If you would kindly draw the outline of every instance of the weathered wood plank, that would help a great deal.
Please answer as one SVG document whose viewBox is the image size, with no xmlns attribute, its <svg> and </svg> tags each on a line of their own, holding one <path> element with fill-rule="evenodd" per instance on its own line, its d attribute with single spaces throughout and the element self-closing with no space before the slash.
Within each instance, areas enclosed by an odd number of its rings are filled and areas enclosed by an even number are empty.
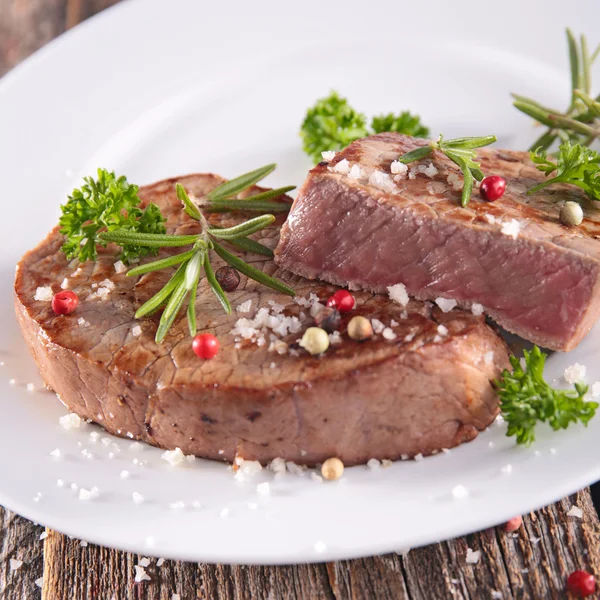
<svg viewBox="0 0 600 600">
<path fill-rule="evenodd" d="M 11 600 L 29 600 L 39 595 L 39 589 L 34 582 L 43 575 L 43 542 L 39 538 L 44 529 L 0 507 L 0 598 Z M 17 570 L 11 570 L 11 559 L 22 561 L 22 565 Z"/>
</svg>

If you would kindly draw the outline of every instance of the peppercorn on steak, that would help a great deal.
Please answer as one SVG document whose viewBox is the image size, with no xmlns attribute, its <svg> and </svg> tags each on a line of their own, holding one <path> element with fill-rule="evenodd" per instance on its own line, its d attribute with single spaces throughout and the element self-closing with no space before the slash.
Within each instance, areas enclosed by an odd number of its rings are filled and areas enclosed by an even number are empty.
<svg viewBox="0 0 600 600">
<path fill-rule="evenodd" d="M 228 294 L 234 311 L 227 315 L 204 279 L 200 283 L 196 300 L 198 331 L 215 334 L 221 349 L 212 360 L 200 360 L 194 353 L 184 313 L 178 315 L 161 345 L 154 342 L 160 313 L 137 321 L 134 316 L 138 307 L 165 285 L 172 271 L 157 271 L 129 278 L 119 264 L 119 249 L 113 245 L 99 249 L 97 262 L 68 261 L 60 249 L 64 239 L 56 227 L 40 245 L 26 254 L 18 265 L 15 286 L 16 314 L 24 336 L 47 384 L 74 413 L 100 424 L 109 432 L 203 457 L 232 461 L 236 456 L 265 463 L 277 457 L 303 464 L 315 464 L 335 455 L 350 466 L 373 458 L 386 459 L 430 454 L 472 439 L 494 419 L 499 407 L 492 381 L 508 366 L 508 351 L 502 339 L 485 323 L 484 318 L 458 309 L 445 313 L 430 303 L 412 300 L 404 306 L 366 292 L 356 293 L 354 310 L 323 323 L 323 303 L 337 288 L 313 282 L 278 269 L 271 258 L 249 254 L 242 257 L 264 273 L 275 274 L 297 291 L 293 299 L 241 276 L 238 288 Z M 167 180 L 139 189 L 142 206 L 154 201 L 166 218 L 167 233 L 197 233 L 199 224 L 186 215 L 175 192 L 175 180 Z M 330 330 L 328 350 L 315 357 L 297 343 L 315 318 Z M 189 193 L 201 198 L 223 180 L 215 175 L 192 175 L 178 179 Z M 53 293 L 71 289 L 79 299 L 76 311 L 58 315 L 49 303 Z M 363 315 L 371 324 L 373 333 L 362 342 L 350 338 L 347 331 L 350 318 Z M 256 235 L 264 245 L 274 248 L 279 236 L 279 222 Z M 210 214 L 211 224 L 229 226 L 241 219 L 232 214 Z M 320 167 L 311 177 L 328 177 L 325 167 Z M 162 249 L 158 258 L 170 256 L 176 249 Z M 299 201 L 291 218 L 295 220 L 304 202 Z"/>
<path fill-rule="evenodd" d="M 318 279 L 352 288 L 387 293 L 387 287 L 402 283 L 410 295 L 425 300 L 456 301 L 459 306 L 482 309 L 506 329 L 550 349 L 567 351 L 576 347 L 600 315 L 600 209 L 576 186 L 556 185 L 527 197 L 526 191 L 546 178 L 530 161 L 528 153 L 481 148 L 477 153 L 483 173 L 501 175 L 506 181 L 506 193 L 494 202 L 484 202 L 476 190 L 466 208 L 460 202 L 463 176 L 456 164 L 439 152 L 419 162 L 404 166 L 396 162 L 399 156 L 427 145 L 427 141 L 393 133 L 383 133 L 355 141 L 328 162 L 324 161 L 311 170 L 294 203 L 276 251 L 276 262 L 283 268 L 310 279 Z M 576 229 L 560 224 L 559 209 L 570 199 L 582 204 L 586 217 Z"/>
</svg>

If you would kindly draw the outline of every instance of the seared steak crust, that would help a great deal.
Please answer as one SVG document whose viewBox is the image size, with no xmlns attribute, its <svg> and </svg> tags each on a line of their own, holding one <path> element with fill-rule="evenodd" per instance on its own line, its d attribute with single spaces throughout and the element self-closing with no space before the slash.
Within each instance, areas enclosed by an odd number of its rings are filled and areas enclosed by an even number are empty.
<svg viewBox="0 0 600 600">
<path fill-rule="evenodd" d="M 166 448 L 180 447 L 186 454 L 231 461 L 236 455 L 265 462 L 277 457 L 310 465 L 336 455 L 349 465 L 364 462 L 373 457 L 396 459 L 403 455 L 427 454 L 473 439 L 497 414 L 497 398 L 491 382 L 507 364 L 507 351 L 503 341 L 486 325 L 483 318 L 459 310 L 444 314 L 427 303 L 412 301 L 406 309 L 380 296 L 358 292 L 356 313 L 379 319 L 387 325 L 396 320 L 394 341 L 379 336 L 362 344 L 351 340 L 344 334 L 349 315 L 341 322 L 342 343 L 332 346 L 322 358 L 312 357 L 295 345 L 302 331 L 284 337 L 293 351 L 280 354 L 246 340 L 238 341 L 231 332 L 238 317 L 250 317 L 271 300 L 286 306 L 283 314 L 300 316 L 308 311 L 289 298 L 241 277 L 240 287 L 229 295 L 234 308 L 251 299 L 251 313 L 226 315 L 205 282 L 201 283 L 197 299 L 198 329 L 216 334 L 222 346 L 216 358 L 203 362 L 193 354 L 185 316 L 178 318 L 162 345 L 154 344 L 158 315 L 136 322 L 134 311 L 165 283 L 170 273 L 158 272 L 135 278 L 114 272 L 119 248 L 101 249 L 97 263 L 68 262 L 60 251 L 62 238 L 55 228 L 39 246 L 25 255 L 18 266 L 15 287 L 16 314 L 24 335 L 45 381 L 72 411 L 103 426 L 107 431 Z M 191 194 L 201 197 L 223 180 L 213 175 L 191 175 L 140 188 L 142 202 L 156 202 L 167 217 L 167 230 L 190 234 L 198 225 L 183 214 L 173 186 L 179 180 Z M 248 254 L 244 259 L 291 284 L 302 297 L 315 292 L 323 302 L 335 290 L 334 286 L 317 284 L 278 269 L 270 259 Z M 57 293 L 64 279 L 80 300 L 77 311 L 67 316 L 54 315 L 49 302 L 34 300 L 37 287 L 49 286 Z M 278 226 L 262 233 L 261 241 L 273 248 L 278 240 Z M 103 299 L 96 293 L 108 278 L 116 287 Z M 231 216 L 213 216 L 214 221 L 231 224 Z M 448 335 L 439 336 L 439 323 L 448 328 Z M 305 314 L 303 329 L 313 323 Z M 214 256 L 214 268 L 223 264 Z"/>
<path fill-rule="evenodd" d="M 299 193 L 282 234 L 275 258 L 280 266 L 305 277 L 382 293 L 389 285 L 404 283 L 409 293 L 416 298 L 434 300 L 439 297 L 456 300 L 465 308 L 477 303 L 504 328 L 538 344 L 556 350 L 569 351 L 579 343 L 600 315 L 600 210 L 575 186 L 553 186 L 529 197 L 525 191 L 544 179 L 525 152 L 485 149 L 478 152 L 484 174 L 500 174 L 508 180 L 505 196 L 493 203 L 483 201 L 476 189 L 467 208 L 460 207 L 462 175 L 456 165 L 439 153 L 409 167 L 432 165 L 436 168 L 405 178 L 391 174 L 391 163 L 401 155 L 428 142 L 389 132 L 356 141 L 337 155 L 331 163 L 322 163 L 311 171 Z M 559 209 L 565 200 L 581 201 L 586 217 L 581 227 L 569 228 L 559 223 Z M 361 167 L 363 176 L 359 179 L 334 167 L 344 160 Z M 375 170 L 390 176 L 388 191 L 368 178 Z"/>
</svg>

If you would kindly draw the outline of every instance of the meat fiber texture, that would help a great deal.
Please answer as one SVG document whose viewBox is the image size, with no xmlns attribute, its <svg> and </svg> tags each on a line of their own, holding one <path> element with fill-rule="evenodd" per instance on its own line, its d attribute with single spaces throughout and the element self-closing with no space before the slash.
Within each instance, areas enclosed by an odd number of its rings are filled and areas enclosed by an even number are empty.
<svg viewBox="0 0 600 600">
<path fill-rule="evenodd" d="M 449 299 L 466 308 L 478 303 L 502 327 L 530 341 L 553 350 L 568 351 L 576 347 L 599 317 L 600 231 L 600 210 L 575 186 L 555 185 L 528 197 L 526 191 L 545 178 L 530 161 L 528 153 L 484 148 L 477 153 L 484 173 L 504 176 L 508 184 L 504 197 L 492 203 L 483 200 L 476 187 L 467 208 L 461 207 L 462 174 L 456 165 L 439 152 L 409 166 L 406 173 L 392 173 L 392 163 L 403 154 L 429 142 L 389 132 L 355 141 L 329 163 L 322 162 L 308 174 L 293 206 L 276 251 L 276 262 L 282 267 L 310 279 L 317 279 L 356 289 L 385 293 L 388 287 L 402 282 L 411 296 L 427 300 Z M 559 209 L 567 199 L 581 202 L 586 217 L 580 227 L 566 227 L 559 222 Z"/>
<path fill-rule="evenodd" d="M 232 461 L 236 456 L 265 463 L 277 457 L 311 466 L 335 455 L 349 465 L 366 462 L 370 458 L 388 459 L 432 453 L 472 439 L 498 414 L 497 397 L 492 382 L 509 363 L 506 345 L 481 317 L 458 309 L 446 314 L 430 304 L 413 300 L 405 307 L 366 292 L 356 293 L 356 309 L 341 320 L 339 340 L 321 357 L 313 357 L 297 345 L 305 328 L 314 324 L 312 315 L 336 288 L 304 279 L 277 268 L 272 259 L 254 255 L 243 256 L 254 266 L 289 283 L 298 293 L 294 300 L 242 276 L 239 288 L 228 295 L 235 310 L 227 316 L 204 280 L 200 284 L 197 300 L 198 330 L 218 336 L 222 348 L 216 357 L 205 362 L 194 356 L 184 310 L 161 345 L 153 342 L 160 314 L 140 320 L 133 318 L 136 309 L 167 282 L 172 270 L 131 277 L 115 271 L 119 248 L 100 249 L 98 262 L 67 261 L 60 249 L 63 239 L 55 228 L 39 246 L 25 255 L 18 266 L 15 287 L 16 314 L 25 339 L 47 385 L 78 415 L 100 424 L 109 432 L 202 457 Z M 198 232 L 198 224 L 185 215 L 174 191 L 177 180 L 199 199 L 223 180 L 213 175 L 192 175 L 140 188 L 141 203 L 156 202 L 167 217 L 167 231 L 181 234 Z M 60 291 L 64 279 L 81 300 L 74 314 L 59 316 L 53 313 L 50 302 L 34 299 L 38 286 Z M 375 338 L 362 343 L 347 338 L 346 323 L 355 313 L 377 320 Z M 298 318 L 292 331 L 277 331 L 264 325 L 266 309 L 275 327 L 277 314 Z M 282 218 L 277 225 L 257 234 L 261 243 L 275 248 Z M 263 322 L 260 332 L 248 339 L 249 323 L 233 331 L 239 318 Z M 243 217 L 212 214 L 210 221 L 229 226 Z M 223 263 L 213 255 L 215 270 Z M 162 257 L 179 250 L 160 251 Z"/>
</svg>

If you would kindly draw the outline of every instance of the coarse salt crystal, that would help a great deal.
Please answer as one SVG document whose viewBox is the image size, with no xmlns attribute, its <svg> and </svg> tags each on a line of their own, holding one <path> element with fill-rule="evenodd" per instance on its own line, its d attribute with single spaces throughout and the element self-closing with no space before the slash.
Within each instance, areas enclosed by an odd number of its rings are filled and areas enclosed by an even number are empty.
<svg viewBox="0 0 600 600">
<path fill-rule="evenodd" d="M 502 600 L 503 596 L 501 592 L 496 590 L 492 590 L 491 593 L 491 598 L 494 600 Z"/>
<path fill-rule="evenodd" d="M 507 475 L 511 474 L 513 469 L 511 464 L 507 464 L 507 465 L 502 466 L 500 470 L 502 474 Z"/>
<path fill-rule="evenodd" d="M 84 540 L 81 540 L 80 542 L 80 546 L 82 547 L 86 547 L 88 546 L 88 542 Z"/>
<path fill-rule="evenodd" d="M 496 219 L 494 215 L 490 214 L 485 214 L 484 217 L 487 222 L 491 224 L 495 224 L 496 223 Z"/>
<path fill-rule="evenodd" d="M 600 396 L 600 382 L 595 382 L 591 387 L 591 393 L 592 397 L 596 398 L 596 397 Z"/>
<path fill-rule="evenodd" d="M 342 343 L 342 339 L 341 335 L 339 331 L 334 331 L 333 333 L 329 334 L 329 337 L 330 345 L 338 345 Z"/>
<path fill-rule="evenodd" d="M 61 457 L 61 452 L 59 448 L 57 448 L 50 452 L 50 456 L 56 459 L 60 459 Z"/>
<path fill-rule="evenodd" d="M 460 177 L 456 173 L 452 172 L 448 174 L 447 179 L 448 184 L 456 191 L 460 191 L 463 187 L 463 182 Z"/>
<path fill-rule="evenodd" d="M 69 430 L 80 427 L 82 422 L 81 418 L 77 414 L 73 413 L 68 414 L 63 416 L 59 418 L 59 423 L 64 429 Z"/>
<path fill-rule="evenodd" d="M 541 537 L 537 537 L 533 536 L 529 538 L 530 542 L 534 545 L 536 545 L 540 542 L 542 538 Z"/>
<path fill-rule="evenodd" d="M 385 328 L 385 325 L 378 319 L 374 318 L 370 320 L 372 325 L 373 331 L 377 334 L 378 334 L 382 333 Z"/>
<path fill-rule="evenodd" d="M 176 593 L 172 594 L 171 600 L 181 600 L 180 595 Z"/>
<path fill-rule="evenodd" d="M 567 383 L 572 384 L 581 382 L 585 378 L 586 374 L 586 367 L 578 363 L 574 363 L 576 364 L 567 367 L 564 372 L 564 378 Z"/>
<path fill-rule="evenodd" d="M 99 496 L 99 492 L 98 488 L 94 486 L 89 490 L 85 488 L 80 488 L 78 497 L 82 501 L 87 501 L 95 499 Z"/>
<path fill-rule="evenodd" d="M 310 476 L 312 480 L 318 483 L 323 483 L 323 478 L 315 472 L 313 471 Z"/>
<path fill-rule="evenodd" d="M 274 472 L 277 476 L 281 476 L 285 474 L 287 469 L 286 465 L 286 461 L 281 457 L 277 457 L 271 461 L 268 466 L 268 469 Z"/>
<path fill-rule="evenodd" d="M 583 512 L 581 508 L 580 508 L 575 505 L 573 505 L 569 510 L 567 513 L 567 516 L 574 517 L 581 519 L 583 516 Z"/>
<path fill-rule="evenodd" d="M 487 351 L 483 356 L 484 362 L 490 364 L 488 363 L 492 363 L 494 358 L 494 352 L 492 351 Z"/>
<path fill-rule="evenodd" d="M 385 192 L 392 193 L 398 191 L 396 186 L 388 174 L 377 170 L 376 170 L 372 172 L 369 178 L 369 184 Z"/>
<path fill-rule="evenodd" d="M 68 279 L 65 277 L 62 282 L 60 286 L 63 290 L 67 288 L 68 286 Z"/>
<path fill-rule="evenodd" d="M 324 160 L 328 161 L 328 162 L 332 161 L 335 157 L 336 153 L 335 151 L 322 151 L 321 154 Z"/>
<path fill-rule="evenodd" d="M 315 552 L 320 553 L 322 553 L 326 551 L 326 545 L 321 539 L 314 544 L 314 548 Z"/>
<path fill-rule="evenodd" d="M 151 562 L 150 558 L 146 557 L 142 557 L 138 562 L 139 565 L 145 568 L 149 566 Z"/>
<path fill-rule="evenodd" d="M 251 311 L 252 305 L 252 301 L 253 300 L 249 299 L 236 307 L 236 311 L 240 313 L 248 313 Z"/>
<path fill-rule="evenodd" d="M 49 532 L 45 531 L 41 533 L 39 537 L 39 540 L 42 541 L 48 537 L 48 533 Z"/>
<path fill-rule="evenodd" d="M 97 443 L 97 442 L 100 437 L 100 433 L 96 431 L 92 431 L 89 435 L 90 441 L 93 443 Z"/>
<path fill-rule="evenodd" d="M 445 336 L 448 334 L 448 329 L 443 325 L 438 325 L 438 326 L 437 330 L 440 335 Z"/>
<path fill-rule="evenodd" d="M 342 159 L 341 161 L 336 164 L 333 168 L 333 171 L 342 174 L 348 174 L 350 170 L 350 166 L 348 160 L 346 159 Z"/>
<path fill-rule="evenodd" d="M 53 297 L 52 289 L 49 285 L 45 287 L 39 287 L 37 288 L 34 296 L 34 300 L 39 301 L 51 301 Z"/>
<path fill-rule="evenodd" d="M 114 263 L 114 268 L 117 274 L 120 274 L 126 271 L 127 269 L 126 265 L 120 260 Z"/>
<path fill-rule="evenodd" d="M 134 337 L 138 337 L 141 335 L 142 331 L 141 326 L 139 325 L 137 325 L 132 328 L 131 332 Z"/>
<path fill-rule="evenodd" d="M 164 558 L 160 557 L 157 561 L 156 565 L 157 567 L 161 567 L 164 564 L 165 560 Z"/>
<path fill-rule="evenodd" d="M 422 171 L 427 177 L 431 178 L 436 177 L 434 176 L 438 174 L 438 169 L 432 164 L 434 163 L 429 163 Z"/>
<path fill-rule="evenodd" d="M 42 576 L 34 581 L 35 585 L 39 588 L 41 588 L 43 587 L 44 577 Z"/>
<path fill-rule="evenodd" d="M 185 503 L 182 501 L 178 501 L 174 502 L 168 504 L 169 508 L 173 510 L 181 510 L 185 508 Z"/>
<path fill-rule="evenodd" d="M 178 446 L 175 450 L 169 451 L 165 451 L 161 456 L 162 459 L 168 462 L 172 466 L 178 466 L 184 462 L 185 458 L 184 454 Z"/>
<path fill-rule="evenodd" d="M 375 458 L 371 458 L 367 463 L 367 467 L 372 470 L 377 470 L 382 467 L 381 466 L 381 462 L 377 459 Z"/>
<path fill-rule="evenodd" d="M 143 495 L 137 492 L 133 492 L 132 495 L 132 499 L 134 503 L 138 505 L 143 503 L 144 502 L 144 498 Z"/>
<path fill-rule="evenodd" d="M 392 340 L 396 339 L 397 336 L 390 327 L 385 327 L 382 333 L 383 338 L 388 340 Z"/>
<path fill-rule="evenodd" d="M 405 336 L 404 339 L 405 342 L 410 342 L 414 339 L 415 335 L 413 334 L 409 334 Z"/>
<path fill-rule="evenodd" d="M 391 163 L 390 168 L 391 173 L 397 175 L 406 176 L 408 169 L 407 165 L 399 161 L 396 160 Z"/>
<path fill-rule="evenodd" d="M 466 562 L 468 564 L 476 564 L 479 562 L 481 555 L 481 551 L 477 550 L 478 551 L 475 551 L 470 548 L 467 549 Z"/>
<path fill-rule="evenodd" d="M 456 300 L 452 299 L 446 299 L 441 297 L 435 298 L 435 303 L 439 306 L 443 313 L 447 313 L 451 311 L 457 304 Z"/>
<path fill-rule="evenodd" d="M 124 471 L 121 471 L 120 476 L 121 479 L 128 479 L 130 476 L 130 472 L 126 470 L 122 470 Z"/>
<path fill-rule="evenodd" d="M 18 570 L 24 563 L 23 562 L 23 561 L 11 558 L 9 562 L 10 564 L 10 572 Z"/>
<path fill-rule="evenodd" d="M 60 479 L 57 479 L 56 483 L 57 487 L 61 488 L 65 486 L 64 480 Z"/>
<path fill-rule="evenodd" d="M 469 496 L 469 492 L 468 492 L 467 488 L 460 484 L 453 487 L 451 492 L 453 497 L 456 499 L 463 499 Z"/>
<path fill-rule="evenodd" d="M 502 223 L 501 229 L 501 233 L 515 239 L 517 238 L 521 229 L 521 225 L 518 220 L 514 219 L 509 220 L 511 221 L 506 221 Z"/>
<path fill-rule="evenodd" d="M 355 164 L 356 165 L 353 165 L 348 173 L 348 178 L 351 179 L 356 180 L 361 179 L 364 175 L 363 171 L 362 170 L 359 165 Z"/>
<path fill-rule="evenodd" d="M 471 311 L 473 315 L 478 316 L 479 316 L 484 313 L 484 308 L 481 304 L 477 303 L 473 303 L 471 307 Z"/>
<path fill-rule="evenodd" d="M 265 496 L 270 495 L 270 485 L 267 481 L 257 485 L 256 490 L 259 495 Z"/>
<path fill-rule="evenodd" d="M 422 453 L 417 453 L 413 458 L 416 462 L 423 460 L 424 458 Z"/>
<path fill-rule="evenodd" d="M 146 572 L 144 568 L 138 565 L 134 565 L 135 573 L 135 583 L 139 583 L 143 581 L 150 581 L 151 579 L 147 573 Z"/>
<path fill-rule="evenodd" d="M 287 461 L 286 464 L 287 471 L 291 474 L 297 476 L 304 476 L 307 467 L 300 465 L 290 461 Z"/>
<path fill-rule="evenodd" d="M 220 515 L 221 518 L 225 518 L 229 516 L 229 512 L 230 512 L 229 508 L 226 507 L 221 510 Z"/>
<path fill-rule="evenodd" d="M 244 482 L 248 480 L 257 474 L 262 470 L 262 466 L 259 461 L 245 460 L 241 459 L 241 462 L 238 463 L 238 468 L 234 476 L 237 481 Z"/>
</svg>

